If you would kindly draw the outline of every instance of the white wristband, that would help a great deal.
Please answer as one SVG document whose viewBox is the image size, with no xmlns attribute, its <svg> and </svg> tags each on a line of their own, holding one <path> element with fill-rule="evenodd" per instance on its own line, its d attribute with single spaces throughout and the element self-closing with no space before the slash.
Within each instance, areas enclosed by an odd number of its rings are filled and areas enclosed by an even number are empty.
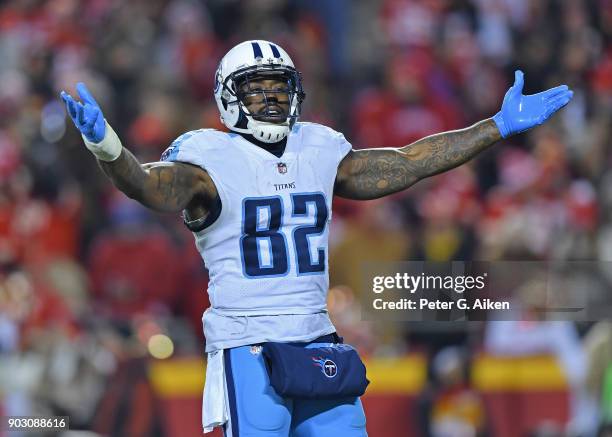
<svg viewBox="0 0 612 437">
<path fill-rule="evenodd" d="M 99 160 L 109 162 L 116 160 L 120 156 L 122 149 L 122 144 L 115 132 L 105 119 L 105 137 L 98 143 L 94 143 L 90 141 L 84 136 L 82 136 L 86 146 L 96 157 Z"/>
</svg>

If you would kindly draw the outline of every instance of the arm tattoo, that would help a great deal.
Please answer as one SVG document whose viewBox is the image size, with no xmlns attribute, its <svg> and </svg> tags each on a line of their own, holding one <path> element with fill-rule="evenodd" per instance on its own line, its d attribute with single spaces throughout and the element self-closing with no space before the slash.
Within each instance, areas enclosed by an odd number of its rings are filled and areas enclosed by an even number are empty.
<svg viewBox="0 0 612 437">
<path fill-rule="evenodd" d="M 135 156 L 124 147 L 121 154 L 117 160 L 110 162 L 98 161 L 101 167 L 116 187 L 129 197 L 156 211 L 167 212 L 177 212 L 185 209 L 196 196 L 201 196 L 205 198 L 217 196 L 216 190 L 210 178 L 202 178 L 208 175 L 202 170 L 189 164 L 170 162 L 149 163 L 141 165 Z"/>
<path fill-rule="evenodd" d="M 115 161 L 109 162 L 98 160 L 98 163 L 104 172 L 112 181 L 115 186 L 129 197 L 137 200 L 142 197 L 142 193 L 144 184 L 147 174 L 133 154 L 125 148 L 123 148 L 120 155 Z"/>
<path fill-rule="evenodd" d="M 466 162 L 501 138 L 498 128 L 492 120 L 487 119 L 465 129 L 441 133 L 424 138 L 410 145 L 396 149 L 392 148 L 357 150 L 350 153 L 340 164 L 334 194 L 347 198 L 361 200 L 374 199 L 406 189 L 421 179 L 452 169 Z"/>
</svg>

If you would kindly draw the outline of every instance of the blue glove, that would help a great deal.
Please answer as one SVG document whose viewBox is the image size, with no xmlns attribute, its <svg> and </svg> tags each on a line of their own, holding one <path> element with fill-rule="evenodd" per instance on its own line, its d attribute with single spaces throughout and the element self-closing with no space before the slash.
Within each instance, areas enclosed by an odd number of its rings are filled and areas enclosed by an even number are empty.
<svg viewBox="0 0 612 437">
<path fill-rule="evenodd" d="M 545 122 L 550 116 L 563 107 L 570 101 L 573 96 L 573 92 L 565 84 L 533 95 L 523 95 L 524 75 L 522 71 L 518 70 L 515 73 L 515 82 L 505 95 L 501 109 L 493 118 L 503 138 L 522 132 Z"/>
<path fill-rule="evenodd" d="M 77 128 L 87 140 L 93 143 L 99 143 L 104 139 L 105 135 L 106 125 L 104 117 L 98 104 L 88 90 L 84 83 L 79 82 L 76 87 L 79 96 L 83 103 L 74 100 L 72 96 L 64 91 L 61 92 L 61 97 L 65 103 L 69 115 Z"/>
</svg>

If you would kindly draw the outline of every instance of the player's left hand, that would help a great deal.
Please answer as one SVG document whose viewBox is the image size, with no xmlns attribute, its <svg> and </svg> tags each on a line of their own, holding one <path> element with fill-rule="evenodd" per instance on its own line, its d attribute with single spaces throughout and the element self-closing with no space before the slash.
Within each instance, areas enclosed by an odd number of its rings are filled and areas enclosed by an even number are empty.
<svg viewBox="0 0 612 437">
<path fill-rule="evenodd" d="M 518 70 L 515 73 L 515 82 L 505 95 L 501 109 L 493 118 L 503 138 L 522 132 L 543 123 L 558 110 L 567 105 L 573 96 L 573 91 L 569 90 L 568 85 L 563 85 L 532 95 L 523 95 L 524 75 L 522 71 Z"/>
</svg>

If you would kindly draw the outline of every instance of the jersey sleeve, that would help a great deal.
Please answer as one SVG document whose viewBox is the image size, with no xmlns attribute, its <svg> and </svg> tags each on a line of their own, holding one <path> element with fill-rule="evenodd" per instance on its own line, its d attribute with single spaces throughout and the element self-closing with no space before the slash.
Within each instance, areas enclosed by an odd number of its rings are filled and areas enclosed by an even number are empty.
<svg viewBox="0 0 612 437">
<path fill-rule="evenodd" d="M 161 155 L 160 161 L 173 162 L 184 162 L 196 165 L 205 168 L 205 164 L 203 160 L 201 145 L 201 137 L 205 135 L 205 130 L 196 130 L 187 132 L 176 138 L 166 150 Z"/>
<path fill-rule="evenodd" d="M 345 137 L 342 133 L 334 131 L 337 143 L 339 158 L 338 162 L 341 162 L 348 153 L 352 150 L 352 146 Z"/>
<path fill-rule="evenodd" d="M 338 165 L 352 149 L 352 145 L 347 140 L 343 134 L 327 126 L 315 123 L 305 122 L 299 123 L 303 144 L 310 145 L 320 149 L 326 158 L 336 162 Z"/>
<path fill-rule="evenodd" d="M 219 151 L 222 147 L 222 133 L 213 129 L 202 129 L 193 131 L 186 132 L 173 141 L 171 145 L 162 153 L 160 161 L 186 163 L 194 165 L 204 169 L 213 181 L 219 196 L 204 220 L 198 219 L 190 221 L 184 216 L 184 221 L 188 228 L 193 232 L 198 232 L 204 230 L 215 222 L 221 213 L 223 204 L 227 204 L 223 186 L 216 174 L 215 168 L 219 166 L 214 164 L 218 162 Z"/>
<path fill-rule="evenodd" d="M 327 150 L 331 144 L 332 147 L 330 152 L 335 159 L 336 164 L 336 168 L 348 153 L 352 150 L 352 146 L 349 141 L 345 138 L 344 134 L 326 126 L 320 126 L 323 128 L 322 132 L 324 139 L 322 143 Z"/>
</svg>

